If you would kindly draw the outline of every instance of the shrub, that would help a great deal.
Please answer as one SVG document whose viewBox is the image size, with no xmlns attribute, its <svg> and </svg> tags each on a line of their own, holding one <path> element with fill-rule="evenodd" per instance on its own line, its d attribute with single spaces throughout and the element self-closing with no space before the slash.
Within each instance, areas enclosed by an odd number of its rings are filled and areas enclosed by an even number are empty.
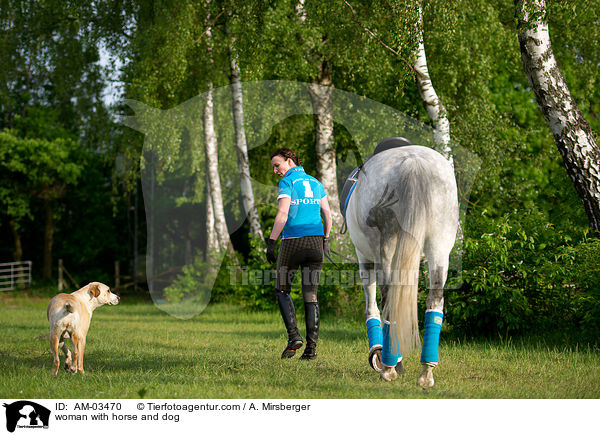
<svg viewBox="0 0 600 435">
<path fill-rule="evenodd" d="M 572 235 L 556 229 L 537 209 L 525 213 L 515 212 L 496 220 L 487 220 L 480 216 L 467 231 L 464 240 L 462 286 L 457 290 L 448 292 L 446 299 L 447 320 L 453 328 L 468 334 L 516 334 L 528 332 L 569 331 L 588 336 L 593 335 L 600 323 L 599 295 L 600 279 L 598 273 L 600 242 L 595 239 L 588 239 L 584 233 Z"/>
</svg>

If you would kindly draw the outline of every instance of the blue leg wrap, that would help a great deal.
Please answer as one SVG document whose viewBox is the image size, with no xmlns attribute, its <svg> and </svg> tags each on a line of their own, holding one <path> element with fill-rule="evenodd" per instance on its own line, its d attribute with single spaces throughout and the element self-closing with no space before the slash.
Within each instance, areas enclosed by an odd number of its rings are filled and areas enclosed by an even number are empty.
<svg viewBox="0 0 600 435">
<path fill-rule="evenodd" d="M 371 318 L 366 322 L 369 345 L 370 350 L 376 345 L 383 345 L 383 340 L 381 326 L 381 321 L 375 318 Z"/>
<path fill-rule="evenodd" d="M 440 333 L 443 319 L 443 314 L 438 312 L 430 311 L 425 313 L 425 319 L 424 324 L 425 324 L 423 344 L 422 352 L 420 361 L 423 363 L 429 362 L 433 362 L 437 363 L 439 360 L 438 350 Z"/>
<path fill-rule="evenodd" d="M 384 321 L 383 330 L 383 344 L 381 360 L 383 364 L 389 367 L 395 367 L 398 362 L 403 358 L 400 352 L 399 346 L 393 347 L 392 344 L 392 338 L 390 335 L 390 324 Z"/>
</svg>

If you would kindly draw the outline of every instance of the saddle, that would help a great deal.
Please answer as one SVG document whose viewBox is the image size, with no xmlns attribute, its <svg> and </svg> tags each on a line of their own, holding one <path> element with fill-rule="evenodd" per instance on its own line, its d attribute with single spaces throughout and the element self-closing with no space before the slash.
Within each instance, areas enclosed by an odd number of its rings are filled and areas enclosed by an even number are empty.
<svg viewBox="0 0 600 435">
<path fill-rule="evenodd" d="M 411 145 L 413 144 L 408 139 L 401 137 L 391 137 L 384 139 L 377 144 L 373 153 L 365 158 L 363 163 L 354 169 L 347 178 L 344 184 L 340 198 L 340 205 L 341 211 L 344 221 L 341 232 L 342 234 L 346 232 L 346 210 L 349 200 L 358 180 L 358 176 L 364 165 L 370 158 L 379 153 L 393 148 Z"/>
</svg>

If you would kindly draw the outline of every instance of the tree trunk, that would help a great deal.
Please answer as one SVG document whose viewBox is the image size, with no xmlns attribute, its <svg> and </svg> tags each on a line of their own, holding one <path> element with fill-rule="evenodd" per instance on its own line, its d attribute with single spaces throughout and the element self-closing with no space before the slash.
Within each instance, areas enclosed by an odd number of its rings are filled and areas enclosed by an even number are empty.
<svg viewBox="0 0 600 435">
<path fill-rule="evenodd" d="M 215 226 L 215 219 L 214 212 L 212 204 L 212 196 L 210 188 L 210 184 L 208 175 L 207 173 L 206 180 L 206 199 L 207 197 L 206 206 L 206 243 L 205 260 L 209 260 L 208 259 L 209 254 L 215 252 L 219 252 L 219 248 L 218 239 Z"/>
<path fill-rule="evenodd" d="M 134 257 L 133 265 L 133 269 L 132 273 L 134 284 L 134 289 L 137 293 L 138 287 L 139 263 L 138 229 L 139 223 L 139 216 L 138 212 L 139 206 L 139 186 L 138 181 L 136 181 L 135 196 L 134 198 L 135 202 L 135 206 L 133 211 L 134 215 L 133 232 L 133 259 Z"/>
<path fill-rule="evenodd" d="M 232 104 L 235 138 L 235 143 L 237 154 L 238 168 L 240 175 L 241 190 L 243 206 L 249 220 L 251 235 L 258 238 L 264 242 L 260 221 L 254 198 L 251 181 L 243 112 L 243 101 L 241 77 L 237 53 L 234 46 L 234 40 L 231 40 L 229 46 L 230 68 L 230 80 L 232 96 Z"/>
<path fill-rule="evenodd" d="M 337 180 L 337 175 L 336 154 L 334 144 L 334 122 L 333 105 L 331 100 L 333 87 L 330 71 L 328 67 L 327 62 L 323 61 L 320 66 L 320 72 L 317 82 L 311 84 L 310 89 L 310 94 L 315 115 L 316 145 L 317 167 L 317 177 L 323 185 L 327 196 L 331 211 L 333 226 L 338 230 L 341 228 L 343 221 L 340 209 Z"/>
<path fill-rule="evenodd" d="M 224 210 L 218 164 L 218 145 L 214 122 L 213 93 L 213 82 L 209 79 L 205 105 L 203 111 L 203 126 L 206 162 L 207 186 L 207 215 L 210 208 L 212 211 L 212 217 L 216 238 L 216 246 L 215 252 L 223 252 L 227 251 L 233 254 L 233 247 L 227 227 Z M 206 31 L 208 62 L 211 67 L 213 66 L 213 48 L 211 18 L 210 11 L 207 17 L 207 27 Z M 206 3 L 207 10 L 209 10 L 211 1 L 207 0 Z M 211 252 L 208 245 L 206 255 L 208 256 Z M 212 234 L 207 240 L 212 237 Z"/>
<path fill-rule="evenodd" d="M 319 75 L 316 81 L 312 83 L 309 91 L 315 116 L 317 171 L 317 177 L 323 185 L 329 202 L 333 226 L 332 233 L 340 229 L 343 223 L 340 207 L 337 180 L 337 173 L 336 154 L 334 144 L 334 122 L 333 105 L 331 100 L 333 85 L 330 69 L 326 61 L 320 59 L 319 64 Z M 305 5 L 305 0 L 299 0 L 296 6 L 296 16 L 302 24 L 306 24 L 307 16 Z M 307 53 L 311 51 L 308 46 Z"/>
<path fill-rule="evenodd" d="M 567 171 L 583 204 L 592 228 L 596 233 L 600 234 L 600 150 L 589 125 L 578 108 L 559 69 L 552 50 L 546 15 L 545 0 L 516 0 L 515 4 L 518 20 L 518 36 L 524 69 L 535 95 L 536 100 L 551 130 Z"/>
<path fill-rule="evenodd" d="M 210 197 L 206 199 L 211 201 L 214 215 L 215 226 L 218 239 L 219 248 L 219 252 L 229 251 L 233 252 L 231 241 L 226 224 L 218 165 L 218 148 L 217 139 L 214 126 L 213 103 L 213 85 L 210 81 L 203 113 L 204 133 L 206 160 Z"/>
<path fill-rule="evenodd" d="M 50 279 L 52 275 L 52 258 L 53 236 L 56 224 L 54 218 L 52 202 L 50 199 L 44 199 L 45 220 L 44 235 L 43 262 L 42 279 Z"/>
<path fill-rule="evenodd" d="M 22 259 L 22 254 L 23 254 L 20 234 L 17 228 L 16 222 L 12 219 L 10 219 L 9 223 L 14 240 L 15 250 L 13 253 L 13 260 L 16 262 L 20 262 Z"/>
<path fill-rule="evenodd" d="M 448 119 L 447 112 L 436 92 L 429 74 L 424 43 L 423 28 L 423 15 L 422 6 L 420 5 L 418 11 L 419 20 L 417 24 L 418 40 L 418 47 L 417 58 L 414 65 L 418 90 L 434 128 L 434 140 L 436 144 L 435 149 L 446 157 L 449 161 L 453 161 L 450 145 L 450 124 Z"/>
</svg>

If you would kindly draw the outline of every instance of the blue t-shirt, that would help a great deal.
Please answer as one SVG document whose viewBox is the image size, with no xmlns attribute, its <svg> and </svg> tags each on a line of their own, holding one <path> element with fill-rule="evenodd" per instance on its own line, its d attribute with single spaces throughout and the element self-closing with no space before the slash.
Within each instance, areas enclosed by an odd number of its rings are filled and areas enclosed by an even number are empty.
<svg viewBox="0 0 600 435">
<path fill-rule="evenodd" d="M 282 235 L 282 239 L 299 237 L 324 235 L 323 225 L 321 220 L 320 209 L 321 199 L 326 196 L 323 186 L 317 179 L 305 173 L 304 169 L 300 165 L 289 169 L 285 175 L 279 182 L 279 190 L 278 199 L 285 197 L 289 197 L 291 201 L 287 221 L 283 229 Z"/>
</svg>

